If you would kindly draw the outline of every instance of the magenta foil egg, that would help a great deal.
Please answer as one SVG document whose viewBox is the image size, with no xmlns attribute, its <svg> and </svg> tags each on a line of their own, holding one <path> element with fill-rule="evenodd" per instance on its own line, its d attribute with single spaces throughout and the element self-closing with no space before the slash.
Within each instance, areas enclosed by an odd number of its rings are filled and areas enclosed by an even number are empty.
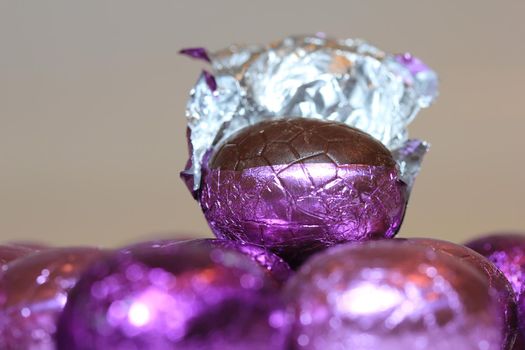
<svg viewBox="0 0 525 350">
<path fill-rule="evenodd" d="M 242 242 L 216 239 L 189 239 L 185 240 L 167 239 L 161 239 L 136 243 L 123 249 L 130 252 L 153 248 L 154 249 L 168 249 L 176 245 L 193 246 L 197 247 L 201 246 L 205 247 L 214 248 L 230 249 L 245 255 L 265 269 L 268 275 L 280 284 L 284 283 L 290 276 L 293 272 L 288 264 L 281 258 L 263 247 L 258 246 Z"/>
<path fill-rule="evenodd" d="M 471 249 L 464 246 L 441 240 L 425 238 L 413 238 L 402 240 L 404 243 L 428 247 L 434 250 L 448 255 L 461 261 L 481 273 L 488 281 L 491 288 L 496 292 L 496 296 L 499 303 L 501 316 L 505 320 L 502 331 L 505 335 L 505 339 L 503 349 L 522 349 L 518 347 L 513 348 L 519 328 L 518 323 L 516 296 L 511 285 L 503 273 L 491 262 L 483 256 Z"/>
<path fill-rule="evenodd" d="M 70 350 L 83 349 L 96 350 L 117 349 L 135 350 L 144 349 L 284 349 L 287 338 L 287 317 L 278 290 L 277 283 L 268 277 L 263 269 L 246 256 L 228 249 L 174 244 L 164 246 L 151 247 L 143 246 L 137 249 L 128 249 L 98 263 L 84 275 L 71 294 L 60 321 L 57 337 L 58 349 Z"/>
<path fill-rule="evenodd" d="M 291 339 L 291 349 L 346 349 L 375 350 L 422 349 L 445 350 L 453 349 L 470 350 L 502 350 L 506 336 L 502 332 L 504 322 L 496 291 L 492 289 L 487 279 L 475 269 L 449 255 L 424 246 L 411 245 L 395 240 L 350 243 L 324 251 L 306 262 L 285 288 L 285 295 L 295 318 Z"/>
<path fill-rule="evenodd" d="M 246 242 L 266 247 L 293 264 L 301 261 L 311 253 L 328 246 L 343 242 L 379 238 L 389 238 L 396 234 L 402 222 L 406 203 L 406 186 L 398 177 L 396 165 L 391 153 L 381 143 L 365 133 L 340 123 L 310 119 L 299 118 L 261 122 L 241 130 L 230 138 L 213 153 L 203 177 L 200 201 L 204 213 L 212 229 L 218 238 Z"/>
<path fill-rule="evenodd" d="M 506 276 L 513 288 L 518 300 L 518 310 L 520 327 L 521 331 L 515 348 L 516 350 L 525 348 L 525 274 L 525 234 L 508 233 L 506 234 L 497 234 L 487 235 L 467 242 L 465 245 L 474 250 L 488 259 Z"/>
<path fill-rule="evenodd" d="M 495 234 L 485 236 L 469 241 L 465 245 L 484 256 L 489 260 L 499 269 L 500 269 L 510 282 L 516 294 L 519 296 L 524 289 L 525 283 L 525 235 L 519 234 Z"/>
<path fill-rule="evenodd" d="M 0 349 L 7 350 L 35 349 L 42 350 L 55 350 L 55 344 L 53 339 L 58 318 L 67 299 L 69 290 L 74 286 L 80 275 L 91 263 L 103 254 L 100 250 L 89 248 L 62 248 L 58 249 L 51 249 L 33 254 L 9 263 L 6 270 L 0 277 Z"/>
</svg>

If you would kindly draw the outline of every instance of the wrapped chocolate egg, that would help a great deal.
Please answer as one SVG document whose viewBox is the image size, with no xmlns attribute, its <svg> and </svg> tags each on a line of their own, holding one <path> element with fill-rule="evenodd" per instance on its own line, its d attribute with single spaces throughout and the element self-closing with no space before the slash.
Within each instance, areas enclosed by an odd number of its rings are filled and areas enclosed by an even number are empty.
<svg viewBox="0 0 525 350">
<path fill-rule="evenodd" d="M 349 349 L 372 350 L 422 349 L 445 350 L 451 349 L 474 350 L 502 350 L 507 337 L 497 293 L 483 274 L 454 257 L 422 245 L 407 244 L 397 240 L 383 240 L 345 244 L 322 252 L 307 261 L 285 287 L 285 295 L 295 317 L 292 333 L 291 349 Z"/>
<path fill-rule="evenodd" d="M 215 153 L 203 178 L 201 204 L 208 222 L 218 237 L 263 245 L 292 261 L 296 260 L 310 251 L 325 246 L 342 242 L 381 237 L 391 237 L 397 232 L 404 214 L 406 185 L 398 178 L 396 164 L 390 152 L 381 143 L 365 133 L 340 123 L 302 118 L 262 122 L 242 130 L 227 140 Z"/>
<path fill-rule="evenodd" d="M 420 246 L 425 246 L 437 251 L 458 259 L 462 262 L 475 269 L 487 279 L 491 288 L 496 291 L 496 295 L 500 305 L 501 314 L 504 319 L 504 333 L 507 337 L 504 343 L 504 349 L 521 349 L 521 347 L 516 347 L 515 342 L 519 330 L 518 321 L 516 297 L 511 285 L 503 273 L 491 262 L 483 256 L 471 249 L 464 246 L 441 240 L 425 238 L 413 238 L 401 240 L 405 243 Z"/>
<path fill-rule="evenodd" d="M 518 340 L 519 345 L 515 347 L 516 350 L 525 348 L 525 257 L 525 235 L 514 233 L 508 234 L 497 234 L 487 235 L 470 241 L 465 244 L 467 246 L 485 257 L 493 263 L 506 277 L 512 286 L 518 300 L 518 306 L 519 322 L 521 330 Z"/>
<path fill-rule="evenodd" d="M 409 140 L 406 129 L 420 108 L 428 106 L 437 95 L 437 75 L 412 55 L 389 55 L 362 41 L 306 37 L 290 37 L 267 46 L 237 46 L 214 53 L 198 48 L 183 50 L 184 54 L 201 59 L 211 64 L 213 72 L 205 72 L 192 90 L 187 109 L 190 159 L 181 175 L 199 203 L 216 237 L 264 246 L 296 265 L 313 252 L 341 242 L 393 237 L 400 227 L 409 193 L 429 145 L 419 140 Z"/>
<path fill-rule="evenodd" d="M 164 246 L 128 249 L 96 264 L 86 273 L 71 293 L 59 324 L 57 335 L 58 349 L 70 350 L 83 349 L 160 349 L 284 349 L 288 334 L 287 318 L 277 285 L 262 268 L 248 257 L 230 249 L 214 248 L 202 245 L 169 244 Z"/>
<path fill-rule="evenodd" d="M 101 257 L 102 252 L 96 249 L 88 248 L 62 248 L 47 250 L 33 254 L 9 263 L 4 273 L 0 275 L 0 349 L 7 350 L 32 349 L 45 350 L 55 350 L 55 344 L 53 339 L 58 318 L 67 299 L 69 290 L 74 286 L 80 275 L 92 262 Z"/>
</svg>

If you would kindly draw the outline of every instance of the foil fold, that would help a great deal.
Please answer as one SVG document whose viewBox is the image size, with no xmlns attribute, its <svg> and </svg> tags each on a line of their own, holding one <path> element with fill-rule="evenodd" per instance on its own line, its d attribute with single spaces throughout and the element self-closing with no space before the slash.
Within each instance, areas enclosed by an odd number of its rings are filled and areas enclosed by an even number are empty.
<svg viewBox="0 0 525 350">
<path fill-rule="evenodd" d="M 264 120 L 283 118 L 312 118 L 337 121 L 366 132 L 382 142 L 394 155 L 398 163 L 400 176 L 408 185 L 408 192 L 420 168 L 421 161 L 429 146 L 421 141 L 408 139 L 407 127 L 421 108 L 428 107 L 437 95 L 438 76 L 420 60 L 409 54 L 391 55 L 361 40 L 346 39 L 338 40 L 315 36 L 297 36 L 284 39 L 266 46 L 261 45 L 233 46 L 213 53 L 197 48 L 181 52 L 195 58 L 209 58 L 216 88 L 210 88 L 210 77 L 204 72 L 191 91 L 186 111 L 192 149 L 191 160 L 183 173 L 185 181 L 195 194 L 199 189 L 206 156 L 216 146 L 240 129 Z"/>
</svg>

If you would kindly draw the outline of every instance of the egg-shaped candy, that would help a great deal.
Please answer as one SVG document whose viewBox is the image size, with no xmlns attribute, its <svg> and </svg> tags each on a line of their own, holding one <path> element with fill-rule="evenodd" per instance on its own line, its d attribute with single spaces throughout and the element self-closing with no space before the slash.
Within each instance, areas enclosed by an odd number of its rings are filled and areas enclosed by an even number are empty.
<svg viewBox="0 0 525 350">
<path fill-rule="evenodd" d="M 382 240 L 347 244 L 326 250 L 307 261 L 285 287 L 285 295 L 295 316 L 291 349 L 349 349 L 372 350 L 424 349 L 443 350 L 455 349 L 470 350 L 502 350 L 507 337 L 497 293 L 484 275 L 456 258 L 421 245 L 411 245 L 395 240 Z"/>
<path fill-rule="evenodd" d="M 233 349 L 284 349 L 288 333 L 286 312 L 278 290 L 278 284 L 269 277 L 263 268 L 244 255 L 229 249 L 214 248 L 202 245 L 175 244 L 171 244 L 127 249 L 93 266 L 79 282 L 71 294 L 60 321 L 57 336 L 58 349 L 62 350 L 165 349 Z"/>
<path fill-rule="evenodd" d="M 400 226 L 406 205 L 405 184 L 399 179 L 395 161 L 390 151 L 368 134 L 340 123 L 311 119 L 295 118 L 261 122 L 243 129 L 232 136 L 213 153 L 203 178 L 200 202 L 207 220 L 218 238 L 246 242 L 266 247 L 293 263 L 304 259 L 309 253 L 338 243 L 376 238 L 389 238 L 396 234 Z"/>
<path fill-rule="evenodd" d="M 33 349 L 44 350 L 55 350 L 54 336 L 58 318 L 68 297 L 68 293 L 74 285 L 83 271 L 103 254 L 100 250 L 92 248 L 56 248 L 35 253 L 11 262 L 0 276 L 0 349 L 7 350 Z"/>
</svg>

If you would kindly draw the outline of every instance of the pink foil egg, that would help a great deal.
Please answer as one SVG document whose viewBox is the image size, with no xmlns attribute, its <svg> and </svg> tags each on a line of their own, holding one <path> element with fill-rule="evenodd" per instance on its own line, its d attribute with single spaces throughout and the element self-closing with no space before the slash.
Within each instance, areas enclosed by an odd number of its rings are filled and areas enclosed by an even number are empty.
<svg viewBox="0 0 525 350">
<path fill-rule="evenodd" d="M 346 349 L 375 350 L 421 349 L 446 350 L 452 349 L 471 350 L 501 350 L 506 338 L 504 323 L 496 291 L 490 285 L 488 280 L 475 269 L 453 257 L 421 245 L 412 245 L 395 240 L 384 240 L 347 244 L 327 250 L 307 261 L 285 287 L 285 296 L 295 317 L 291 349 Z"/>
</svg>

